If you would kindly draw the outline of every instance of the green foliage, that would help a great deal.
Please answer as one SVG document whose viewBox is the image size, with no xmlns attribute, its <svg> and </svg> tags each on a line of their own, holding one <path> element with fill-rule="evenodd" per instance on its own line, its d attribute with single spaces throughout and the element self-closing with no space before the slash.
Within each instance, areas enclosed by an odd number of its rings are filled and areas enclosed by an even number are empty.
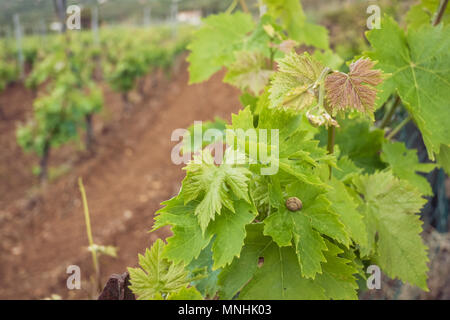
<svg viewBox="0 0 450 320">
<path fill-rule="evenodd" d="M 327 250 L 325 240 L 321 235 L 328 236 L 346 245 L 349 245 L 349 239 L 347 234 L 344 230 L 344 226 L 340 221 L 338 215 L 329 209 L 331 205 L 326 196 L 326 189 L 305 185 L 304 183 L 296 182 L 287 186 L 285 191 L 286 197 L 296 197 L 302 201 L 303 207 L 300 212 L 291 212 L 286 208 L 282 190 L 279 185 L 273 186 L 269 185 L 269 197 L 274 200 L 272 204 L 277 210 L 264 220 L 264 234 L 271 236 L 274 241 L 280 246 L 289 246 L 294 242 L 302 275 L 307 278 L 315 278 L 316 273 L 322 273 L 321 262 L 327 262 L 322 252 Z M 273 191 L 270 189 L 280 189 Z"/>
<path fill-rule="evenodd" d="M 406 180 L 418 189 L 423 195 L 432 195 L 432 190 L 427 180 L 416 172 L 422 172 L 427 173 L 433 170 L 437 166 L 431 163 L 427 164 L 419 163 L 416 151 L 414 150 L 408 150 L 403 143 L 385 143 L 383 146 L 383 152 L 381 156 L 382 161 L 387 162 L 392 169 L 394 175 L 402 179 Z"/>
<path fill-rule="evenodd" d="M 426 202 L 419 191 L 405 181 L 396 179 L 390 171 L 378 172 L 372 175 L 363 175 L 353 180 L 359 194 L 363 197 L 360 208 L 366 222 L 368 233 L 368 247 L 362 247 L 362 253 L 366 255 L 374 253 L 374 261 L 391 277 L 397 277 L 427 291 L 426 276 L 428 269 L 427 249 L 420 236 L 422 229 L 419 215 L 416 215 Z"/>
<path fill-rule="evenodd" d="M 145 73 L 145 65 L 142 56 L 135 53 L 137 52 L 130 51 L 118 62 L 114 70 L 108 79 L 111 86 L 114 90 L 121 92 L 127 92 L 134 88 L 136 80 L 140 77 Z"/>
<path fill-rule="evenodd" d="M 54 89 L 50 93 L 35 100 L 34 105 L 34 118 L 24 125 L 20 126 L 17 131 L 17 137 L 19 145 L 26 151 L 30 151 L 42 156 L 47 144 L 53 147 L 57 147 L 67 142 L 78 138 L 78 128 L 84 125 L 84 115 L 91 114 L 100 111 L 103 105 L 103 99 L 102 92 L 95 85 L 91 84 L 84 90 L 76 89 L 76 80 L 71 73 L 65 73 L 59 77 Z"/>
<path fill-rule="evenodd" d="M 406 19 L 409 28 L 416 29 L 423 25 L 430 25 L 438 8 L 441 0 L 421 0 L 419 3 L 411 7 L 407 14 Z M 448 5 L 445 11 L 442 20 L 446 25 L 450 20 L 450 8 Z"/>
<path fill-rule="evenodd" d="M 275 19 L 280 18 L 282 21 L 282 26 L 288 32 L 292 39 L 296 40 L 302 44 L 311 45 L 323 49 L 327 49 L 329 45 L 328 40 L 328 30 L 322 26 L 308 22 L 300 1 L 294 0 L 264 0 L 268 7 L 269 12 Z"/>
<path fill-rule="evenodd" d="M 166 202 L 157 213 L 152 231 L 170 225 L 173 233 L 162 253 L 163 258 L 174 264 L 184 264 L 191 275 L 205 273 L 204 277 L 190 282 L 204 297 L 226 299 L 358 299 L 358 280 L 365 278 L 364 265 L 376 263 L 387 275 L 427 290 L 427 249 L 421 237 L 422 228 L 419 213 L 426 201 L 422 196 L 432 194 L 429 185 L 417 172 L 430 172 L 436 164 L 419 164 L 416 153 L 400 143 L 389 143 L 384 130 L 373 125 L 373 110 L 397 92 L 422 132 L 428 149 L 448 171 L 449 163 L 448 118 L 448 65 L 448 28 L 442 25 L 435 27 L 424 25 L 405 34 L 391 18 L 384 18 L 382 30 L 371 30 L 368 37 L 373 47 L 367 58 L 356 57 L 349 62 L 348 74 L 336 69 L 343 63 L 328 47 L 327 30 L 307 21 L 298 0 L 266 0 L 269 11 L 255 25 L 249 15 L 238 12 L 207 17 L 189 46 L 190 82 L 201 82 L 223 67 L 228 68 L 224 81 L 241 88 L 243 109 L 232 115 L 230 125 L 218 128 L 225 138 L 217 144 L 226 149 L 224 157 L 215 162 L 209 149 L 193 146 L 197 153 L 185 168 L 186 176 L 178 195 Z M 321 50 L 299 54 L 291 50 L 296 44 L 309 44 Z M 271 62 L 277 60 L 277 69 L 273 70 Z M 268 72 L 273 73 L 267 82 Z"/>
<path fill-rule="evenodd" d="M 225 77 L 224 82 L 232 84 L 244 91 L 248 89 L 252 94 L 258 95 L 261 91 L 268 83 L 268 81 L 273 72 L 269 67 L 263 54 L 259 52 L 250 52 L 243 51 L 236 53 L 236 61 L 232 64 L 231 64 Z"/>
<path fill-rule="evenodd" d="M 349 264 L 350 260 L 337 256 L 344 252 L 327 240 L 324 241 L 326 250 L 325 255 L 328 261 L 324 266 L 321 274 L 317 274 L 315 279 L 308 279 L 301 276 L 301 271 L 297 255 L 293 247 L 280 247 L 269 237 L 262 234 L 263 225 L 259 224 L 252 224 L 247 227 L 247 237 L 240 259 L 235 259 L 232 264 L 223 271 L 218 278 L 221 289 L 219 296 L 224 299 L 230 299 L 239 293 L 239 299 L 274 299 L 278 300 L 307 299 L 355 299 L 357 286 L 353 275 L 357 271 Z"/>
<path fill-rule="evenodd" d="M 319 63 L 313 59 L 306 53 L 301 56 L 295 53 L 291 53 L 284 58 L 278 61 L 278 71 L 274 76 L 269 91 L 270 93 L 271 107 L 284 106 L 293 108 L 301 111 L 307 107 L 313 106 L 317 99 L 313 89 L 313 87 L 319 79 L 324 67 Z"/>
<path fill-rule="evenodd" d="M 235 197 L 238 199 L 243 199 L 249 202 L 247 183 L 248 177 L 250 173 L 247 169 L 233 166 L 227 164 L 228 158 L 232 154 L 226 154 L 223 165 L 217 166 L 214 163 L 214 159 L 208 151 L 199 156 L 194 156 L 194 160 L 184 169 L 188 172 L 183 183 L 183 192 L 185 204 L 197 199 L 202 198 L 195 211 L 195 215 L 198 217 L 198 221 L 204 233 L 211 220 L 215 220 L 216 214 L 221 215 L 222 205 L 234 213 L 235 209 L 231 197 Z"/>
<path fill-rule="evenodd" d="M 247 33 L 253 29 L 254 25 L 250 15 L 239 12 L 232 15 L 227 14 L 213 15 L 205 19 L 203 27 L 196 32 L 193 41 L 187 46 L 191 52 L 188 58 L 190 64 L 189 68 L 190 76 L 190 83 L 197 83 L 208 79 L 211 75 L 220 70 L 222 66 L 234 62 L 234 50 L 243 49 L 243 41 Z"/>
<path fill-rule="evenodd" d="M 441 145 L 441 148 L 439 154 L 435 157 L 437 157 L 437 161 L 443 168 L 447 174 L 450 174 L 450 146 Z"/>
<path fill-rule="evenodd" d="M 372 128 L 369 121 L 362 119 L 353 119 L 349 120 L 339 120 L 341 127 L 336 129 L 336 137 L 335 143 L 339 148 L 341 156 L 347 156 L 354 164 L 368 172 L 372 172 L 377 169 L 383 169 L 385 166 L 381 160 L 378 152 L 381 151 L 384 138 L 384 134 L 383 130 Z M 326 133 L 323 129 L 319 135 L 322 145 L 326 145 Z"/>
<path fill-rule="evenodd" d="M 4 90 L 8 84 L 12 83 L 16 79 L 18 75 L 18 71 L 16 66 L 15 65 L 3 60 L 1 56 L 0 57 L 0 92 Z"/>
<path fill-rule="evenodd" d="M 163 299 L 174 300 L 191 299 L 196 300 L 201 299 L 201 294 L 194 288 L 187 288 L 191 280 L 183 264 L 175 264 L 162 257 L 164 245 L 162 240 L 158 239 L 153 245 L 151 250 L 147 249 L 144 255 L 139 255 L 139 264 L 141 268 L 127 268 L 130 275 L 130 280 L 131 284 L 130 289 L 137 295 L 139 300 L 154 300 Z"/>
<path fill-rule="evenodd" d="M 168 71 L 177 55 L 183 52 L 190 35 L 190 28 L 180 28 L 178 38 L 168 37 L 171 33 L 169 28 L 157 27 L 136 31 L 136 37 L 129 38 L 128 33 L 136 30 L 124 29 L 102 30 L 100 34 L 100 45 L 94 45 L 91 32 L 68 33 L 65 35 L 49 36 L 45 38 L 46 46 L 38 46 L 35 38 L 24 38 L 25 47 L 30 51 L 29 58 L 33 63 L 32 70 L 25 82 L 27 87 L 35 90 L 36 96 L 32 117 L 25 123 L 20 125 L 16 132 L 18 144 L 27 152 L 33 152 L 44 158 L 49 155 L 50 149 L 80 138 L 80 134 L 85 128 L 92 132 L 92 116 L 101 111 L 103 104 L 103 91 L 95 82 L 96 71 L 104 71 L 105 77 L 113 89 L 122 92 L 127 92 L 133 88 L 137 79 L 158 68 Z M 3 75 L 3 61 L 10 61 L 5 58 L 0 61 L 0 89 L 4 80 L 9 82 L 13 80 Z M 0 59 L 3 53 L 0 47 Z"/>
<path fill-rule="evenodd" d="M 218 137 L 213 137 L 214 141 L 207 141 L 203 138 L 202 134 L 209 130 L 213 130 L 219 132 L 223 134 L 226 128 L 226 122 L 222 119 L 217 117 L 212 121 L 206 121 L 199 124 L 192 124 L 187 130 L 189 131 L 183 136 L 183 140 L 182 153 L 194 153 L 204 148 L 210 144 L 214 143 Z"/>
<path fill-rule="evenodd" d="M 441 25 L 434 27 L 425 24 L 418 29 L 410 29 L 407 34 L 388 16 L 382 22 L 382 28 L 370 31 L 367 36 L 374 50 L 366 54 L 374 60 L 380 61 L 378 65 L 385 73 L 391 74 L 390 78 L 385 81 L 382 86 L 383 92 L 381 102 L 385 101 L 388 96 L 397 91 L 402 101 L 418 126 L 422 134 L 430 159 L 434 160 L 436 154 L 440 153 L 441 145 L 450 146 L 450 129 L 446 122 L 450 117 L 450 110 L 447 106 L 450 99 L 450 75 L 448 71 L 448 61 L 450 61 L 450 27 Z"/>
</svg>

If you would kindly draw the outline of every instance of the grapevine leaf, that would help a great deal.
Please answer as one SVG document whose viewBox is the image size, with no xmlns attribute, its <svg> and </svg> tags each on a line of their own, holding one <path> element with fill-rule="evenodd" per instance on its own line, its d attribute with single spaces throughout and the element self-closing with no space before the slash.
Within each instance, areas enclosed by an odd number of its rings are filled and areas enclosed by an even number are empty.
<svg viewBox="0 0 450 320">
<path fill-rule="evenodd" d="M 164 208 L 158 211 L 152 231 L 154 231 L 166 225 L 172 225 L 173 236 L 167 239 L 167 244 L 164 251 L 164 257 L 176 263 L 183 262 L 188 265 L 194 259 L 198 257 L 203 249 L 207 246 L 211 239 L 211 236 L 203 237 L 201 229 L 197 219 L 194 214 L 195 209 L 199 202 L 194 200 L 185 205 L 182 197 L 179 196 L 167 201 L 163 202 Z"/>
<path fill-rule="evenodd" d="M 261 107 L 261 111 L 258 124 L 258 129 L 275 129 L 279 130 L 279 135 L 281 139 L 285 139 L 295 132 L 301 124 L 302 116 L 284 110 L 276 109 L 271 109 L 267 106 Z"/>
<path fill-rule="evenodd" d="M 341 156 L 337 162 L 337 170 L 333 170 L 333 175 L 339 180 L 345 183 L 351 181 L 353 177 L 361 173 L 362 169 L 358 168 L 353 162 L 353 161 L 348 158 L 348 156 Z"/>
<path fill-rule="evenodd" d="M 220 137 L 213 136 L 214 140 L 210 141 L 203 139 L 203 133 L 209 130 L 213 130 L 217 131 L 224 132 L 226 127 L 226 121 L 218 117 L 213 120 L 215 121 L 196 122 L 187 129 L 189 131 L 183 136 L 183 140 L 182 153 L 184 154 L 195 153 L 213 143 L 217 142 Z"/>
<path fill-rule="evenodd" d="M 259 117 L 257 132 L 259 135 L 261 130 L 271 133 L 263 135 L 267 138 L 265 142 L 259 137 L 258 148 L 267 148 L 270 153 L 270 162 L 273 166 L 278 165 L 278 169 L 302 181 L 313 184 L 324 185 L 312 167 L 317 167 L 322 162 L 328 164 L 333 165 L 334 157 L 327 154 L 327 151 L 323 148 L 318 147 L 318 141 L 311 140 L 314 129 L 309 123 L 302 121 L 303 117 L 294 113 L 285 110 L 275 109 L 263 108 Z M 237 115 L 232 115 L 232 125 L 228 127 L 236 130 L 241 129 L 245 130 L 252 129 L 254 119 L 248 107 Z M 272 129 L 278 132 L 278 140 L 271 141 Z"/>
<path fill-rule="evenodd" d="M 221 69 L 224 65 L 232 63 L 235 59 L 234 55 L 234 51 L 242 46 L 243 41 L 247 34 L 253 29 L 254 25 L 251 16 L 241 12 L 237 12 L 231 15 L 227 14 L 212 15 L 203 20 L 204 24 L 195 34 L 193 39 L 188 47 L 191 52 L 187 60 L 189 61 L 190 83 L 197 83 L 206 80 L 213 74 Z"/>
<path fill-rule="evenodd" d="M 414 186 L 418 188 L 421 193 L 425 195 L 432 195 L 432 190 L 430 185 L 426 178 L 425 178 L 415 172 L 422 172 L 427 173 L 433 170 L 437 165 L 430 163 L 427 164 L 423 163 L 419 163 L 417 153 L 415 150 L 408 150 L 404 144 L 404 143 L 397 142 L 395 143 L 387 143 L 383 144 L 383 152 L 381 155 L 381 160 L 389 164 L 395 176 L 401 179 L 406 180 Z"/>
<path fill-rule="evenodd" d="M 363 217 L 357 210 L 357 204 L 349 194 L 344 183 L 333 177 L 330 182 L 333 188 L 327 192 L 327 197 L 331 203 L 331 209 L 338 214 L 340 219 L 344 225 L 346 231 L 355 242 L 363 246 L 367 246 L 367 235 L 365 226 L 363 221 Z"/>
<path fill-rule="evenodd" d="M 350 70 L 348 74 L 341 72 L 334 72 L 326 77 L 325 84 L 329 105 L 334 112 L 347 109 L 354 109 L 366 113 L 373 112 L 377 93 L 376 86 L 382 82 L 381 74 L 381 70 L 373 70 L 374 63 L 371 60 L 362 58 L 350 64 Z"/>
<path fill-rule="evenodd" d="M 273 77 L 269 91 L 270 95 L 271 107 L 284 107 L 291 108 L 295 110 L 302 110 L 312 106 L 316 101 L 315 93 L 313 87 L 320 76 L 324 68 L 319 62 L 314 59 L 306 52 L 302 55 L 293 52 L 278 61 L 278 71 Z"/>
<path fill-rule="evenodd" d="M 385 167 L 384 163 L 380 160 L 379 152 L 382 148 L 382 144 L 384 140 L 384 130 L 376 129 L 371 128 L 370 122 L 363 119 L 353 119 L 351 120 L 339 120 L 341 127 L 336 129 L 336 138 L 335 142 L 339 147 L 341 157 L 347 156 L 354 164 L 368 172 L 372 172 L 377 169 L 384 169 Z M 324 130 L 320 134 L 321 145 L 326 145 L 327 138 L 326 131 Z"/>
<path fill-rule="evenodd" d="M 432 20 L 440 4 L 440 0 L 422 0 L 421 2 L 411 7 L 406 16 L 406 20 L 408 24 L 408 28 L 412 28 L 416 29 L 423 25 L 428 25 L 432 23 Z M 450 6 L 447 7 L 441 20 L 446 24 L 450 21 Z"/>
<path fill-rule="evenodd" d="M 296 0 L 264 0 L 268 7 L 269 14 L 276 18 L 281 18 L 283 27 L 288 31 L 289 37 L 303 44 L 311 45 L 323 49 L 327 49 L 329 45 L 328 31 L 325 27 L 308 22 L 300 1 Z"/>
<path fill-rule="evenodd" d="M 240 294 L 239 298 L 247 300 L 258 300 L 262 299 L 281 300 L 322 299 L 326 298 L 322 288 L 315 281 L 301 277 L 300 269 L 298 263 L 295 251 L 290 247 L 279 248 L 274 242 L 263 251 L 264 265 L 259 269 L 257 269 L 252 279 L 243 289 Z"/>
<path fill-rule="evenodd" d="M 243 130 L 254 129 L 253 116 L 253 115 L 249 107 L 247 107 L 243 110 L 239 110 L 238 114 L 232 114 L 232 122 L 231 120 L 232 124 L 227 126 L 228 129 L 235 129 L 233 130 L 241 129 Z"/>
<path fill-rule="evenodd" d="M 421 239 L 422 225 L 420 218 L 417 214 L 426 202 L 416 188 L 410 185 L 405 181 L 401 181 L 394 177 L 390 171 L 376 173 L 372 175 L 363 175 L 354 179 L 354 183 L 359 193 L 363 198 L 361 209 L 366 218 L 369 236 L 369 244 L 374 244 L 377 250 L 376 261 L 389 277 L 397 277 L 402 280 L 418 286 L 427 291 L 427 248 Z M 378 236 L 378 241 L 374 240 Z"/>
<path fill-rule="evenodd" d="M 194 156 L 194 160 L 192 161 L 183 169 L 187 171 L 186 177 L 183 182 L 183 195 L 186 204 L 193 200 L 197 199 L 203 195 L 203 198 L 194 210 L 203 233 L 205 232 L 211 220 L 215 220 L 216 214 L 220 214 L 223 205 L 234 213 L 233 202 L 229 195 L 233 194 L 239 199 L 243 199 L 249 201 L 247 181 L 250 173 L 246 168 L 240 167 L 234 167 L 227 163 L 227 157 L 225 157 L 223 165 L 215 166 L 213 157 L 209 151 L 205 151 L 198 155 Z"/>
<path fill-rule="evenodd" d="M 255 28 L 247 38 L 244 44 L 243 48 L 247 50 L 252 49 L 261 52 L 268 58 L 270 58 L 272 51 L 270 47 L 271 42 L 274 41 L 279 42 L 283 33 L 282 27 L 276 24 L 275 19 L 269 15 L 265 14 L 261 16 Z M 269 29 L 272 32 L 268 32 Z"/>
<path fill-rule="evenodd" d="M 303 208 L 300 212 L 311 219 L 311 223 L 312 227 L 322 234 L 328 236 L 345 245 L 348 246 L 349 242 L 348 234 L 344 231 L 344 226 L 339 219 L 339 216 L 331 210 L 331 204 L 326 197 L 324 188 L 314 186 L 310 186 L 301 182 L 296 182 L 287 186 L 286 191 L 289 197 L 298 197 L 303 203 Z"/>
<path fill-rule="evenodd" d="M 130 289 L 137 295 L 139 300 L 151 300 L 162 294 L 168 294 L 178 292 L 189 284 L 188 272 L 184 270 L 184 266 L 182 263 L 178 264 L 175 264 L 163 258 L 164 242 L 159 238 L 153 245 L 151 249 L 146 249 L 145 255 L 139 255 L 139 264 L 141 268 L 128 268 L 130 275 L 130 280 L 131 284 Z"/>
<path fill-rule="evenodd" d="M 252 94 L 258 95 L 264 87 L 268 84 L 270 76 L 272 75 L 273 71 L 267 68 L 266 58 L 259 52 L 240 51 L 236 53 L 236 61 L 228 67 L 228 71 L 224 79 L 224 82 L 234 85 L 243 91 L 248 89 Z"/>
<path fill-rule="evenodd" d="M 338 54 L 333 52 L 331 49 L 328 49 L 323 51 L 319 50 L 316 50 L 313 55 L 314 58 L 325 66 L 326 66 L 334 70 L 338 70 L 342 65 L 344 61 Z"/>
<path fill-rule="evenodd" d="M 235 204 L 236 209 L 235 213 L 225 209 L 223 211 L 209 227 L 208 232 L 216 236 L 215 237 L 212 248 L 214 261 L 213 270 L 220 268 L 232 262 L 234 256 L 239 257 L 244 241 L 246 235 L 245 226 L 251 222 L 255 218 L 256 214 L 254 208 L 244 201 L 240 201 Z"/>
<path fill-rule="evenodd" d="M 407 35 L 395 22 L 392 18 L 386 17 L 383 21 L 382 29 L 375 29 L 369 32 L 367 36 L 374 50 L 366 54 L 372 59 L 379 61 L 379 66 L 384 72 L 392 74 L 382 87 L 386 95 L 391 94 L 397 89 L 403 103 L 421 131 L 430 159 L 434 160 L 435 154 L 439 154 L 442 145 L 450 146 L 450 127 L 446 124 L 450 116 L 450 108 L 447 107 L 450 100 L 450 76 L 448 65 L 450 58 L 450 26 L 439 25 L 435 27 L 425 25 L 418 29 L 410 30 Z"/>
<path fill-rule="evenodd" d="M 442 166 L 447 174 L 450 174 L 450 146 L 442 145 L 441 146 L 440 152 L 437 156 L 437 161 L 440 166 Z"/>
<path fill-rule="evenodd" d="M 219 278 L 219 282 L 222 287 L 220 294 L 221 298 L 225 298 L 234 297 L 240 290 L 239 298 L 255 300 L 264 299 L 284 299 L 288 300 L 295 299 L 325 299 L 324 291 L 320 286 L 311 280 L 301 277 L 301 273 L 297 257 L 294 250 L 290 247 L 279 248 L 269 237 L 262 236 L 262 224 L 252 224 L 247 227 L 247 237 L 245 241 L 246 244 L 239 259 L 235 259 L 231 265 L 224 269 Z M 258 262 L 263 262 L 262 266 L 258 269 Z"/>
<path fill-rule="evenodd" d="M 249 107 L 253 114 L 255 112 L 259 99 L 259 97 L 253 95 L 247 92 L 244 92 L 239 98 L 241 104 L 244 108 Z"/>
<path fill-rule="evenodd" d="M 316 128 L 312 127 L 303 115 L 299 115 L 288 110 L 263 108 L 259 118 L 258 129 L 274 129 L 279 131 L 279 137 L 277 145 L 278 155 L 277 159 L 280 171 L 295 177 L 304 182 L 316 185 L 323 185 L 322 181 L 317 174 L 316 169 L 320 164 L 324 163 L 328 165 L 335 166 L 334 161 L 334 157 L 329 155 L 325 149 L 318 146 L 319 141 L 312 140 L 315 133 Z"/>
<path fill-rule="evenodd" d="M 353 266 L 350 260 L 337 256 L 344 253 L 344 251 L 326 239 L 327 250 L 324 254 L 327 262 L 322 265 L 324 273 L 317 276 L 317 281 L 324 289 L 327 296 L 332 299 L 337 300 L 358 300 L 357 292 L 358 286 L 356 282 L 356 278 L 354 276 L 358 271 Z"/>
<path fill-rule="evenodd" d="M 199 256 L 186 267 L 191 271 L 192 274 L 202 274 L 206 273 L 206 276 L 199 279 L 195 280 L 191 283 L 205 298 L 211 299 L 215 297 L 219 289 L 218 282 L 218 276 L 222 269 L 212 271 L 213 262 L 211 246 L 212 248 L 212 243 L 211 242 L 205 249 L 203 249 Z"/>
<path fill-rule="evenodd" d="M 180 291 L 168 294 L 167 300 L 203 300 L 203 298 L 201 294 L 195 287 L 191 287 L 187 288 L 188 287 L 183 287 Z"/>
<path fill-rule="evenodd" d="M 262 236 L 262 223 L 254 224 L 247 225 L 246 229 L 247 235 L 245 241 L 245 245 L 241 252 L 240 257 L 234 259 L 232 263 L 223 269 L 218 278 L 219 290 L 219 297 L 222 299 L 230 300 L 239 292 L 252 277 L 257 269 L 258 260 L 266 247 L 272 242 L 270 238 Z"/>
<path fill-rule="evenodd" d="M 247 225 L 247 238 L 240 258 L 234 260 L 232 264 L 224 269 L 219 276 L 219 284 L 221 288 L 219 295 L 221 299 L 231 299 L 239 293 L 239 299 L 323 299 L 327 298 L 338 299 L 355 299 L 357 286 L 353 275 L 357 272 L 350 260 L 339 256 L 345 251 L 325 240 L 328 251 L 324 251 L 328 262 L 323 264 L 323 274 L 318 274 L 315 280 L 307 279 L 302 277 L 296 254 L 292 247 L 279 247 L 268 237 L 262 235 L 262 224 L 257 224 Z"/>
<path fill-rule="evenodd" d="M 288 211 L 284 204 L 284 198 L 278 199 L 279 203 L 277 211 L 264 220 L 264 234 L 270 236 L 280 246 L 290 246 L 293 239 L 303 276 L 309 278 L 314 278 L 317 273 L 321 273 L 321 263 L 326 261 L 322 251 L 327 250 L 324 240 L 321 233 L 329 236 L 347 245 L 349 244 L 348 236 L 344 229 L 344 225 L 340 222 L 336 213 L 329 211 L 330 203 L 326 198 L 324 190 L 316 187 L 301 183 L 295 183 L 287 187 L 286 192 L 288 197 L 296 197 L 301 200 L 303 207 L 300 211 L 294 212 Z M 276 193 L 281 196 L 280 192 Z"/>
</svg>

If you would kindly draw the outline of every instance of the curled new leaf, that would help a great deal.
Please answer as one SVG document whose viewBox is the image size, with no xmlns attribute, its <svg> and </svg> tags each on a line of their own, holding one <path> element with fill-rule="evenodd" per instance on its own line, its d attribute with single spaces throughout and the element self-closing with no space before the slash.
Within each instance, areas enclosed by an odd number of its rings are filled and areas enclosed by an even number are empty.
<svg viewBox="0 0 450 320">
<path fill-rule="evenodd" d="M 350 72 L 347 74 L 340 72 L 335 72 L 329 75 L 325 80 L 325 84 L 329 106 L 334 112 L 347 109 L 355 109 L 361 112 L 373 112 L 377 93 L 376 86 L 382 82 L 382 72 L 379 70 L 373 70 L 374 62 L 368 59 L 360 59 L 350 65 Z"/>
</svg>

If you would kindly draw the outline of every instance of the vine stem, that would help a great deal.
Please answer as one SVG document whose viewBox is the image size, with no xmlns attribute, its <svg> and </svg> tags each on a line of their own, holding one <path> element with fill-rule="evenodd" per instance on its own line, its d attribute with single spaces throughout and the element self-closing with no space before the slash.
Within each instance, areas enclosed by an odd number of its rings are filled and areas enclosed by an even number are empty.
<svg viewBox="0 0 450 320">
<path fill-rule="evenodd" d="M 315 85 L 315 87 L 318 83 L 320 85 L 319 90 L 319 107 L 324 107 L 325 86 L 324 83 L 325 78 L 331 70 L 330 68 L 326 67 L 322 72 L 318 80 Z M 329 154 L 333 154 L 334 152 L 336 129 L 334 125 L 330 125 L 328 128 L 328 138 L 327 149 Z M 332 167 L 333 166 L 329 165 L 329 170 L 330 174 L 329 177 L 331 180 L 332 176 Z"/>
<path fill-rule="evenodd" d="M 333 154 L 334 153 L 335 135 L 336 129 L 335 131 L 335 126 L 330 126 L 328 129 L 328 142 L 327 149 L 329 154 Z"/>
<path fill-rule="evenodd" d="M 396 99 L 393 104 L 389 110 L 385 115 L 380 125 L 380 128 L 383 129 L 390 123 L 395 112 L 400 102 L 400 97 L 398 96 L 397 95 Z"/>
<path fill-rule="evenodd" d="M 98 262 L 98 258 L 95 250 L 94 249 L 94 244 L 92 235 L 92 231 L 91 227 L 89 210 L 87 200 L 85 189 L 81 177 L 78 178 L 79 189 L 82 196 L 82 200 L 84 209 L 84 214 L 87 234 L 90 248 L 92 249 L 91 251 L 93 264 L 96 277 L 96 284 L 99 290 L 101 290 L 101 283 L 99 266 Z"/>
<path fill-rule="evenodd" d="M 328 135 L 327 150 L 329 154 L 334 154 L 335 139 L 336 133 L 336 127 L 333 125 L 332 125 L 328 127 Z M 329 177 L 330 181 L 332 177 L 332 171 L 333 169 L 331 165 L 329 165 Z"/>
<path fill-rule="evenodd" d="M 242 8 L 245 13 L 249 13 L 249 9 L 248 8 L 245 0 L 239 0 L 240 4 Z"/>
<path fill-rule="evenodd" d="M 411 117 L 409 116 L 406 118 L 398 125 L 388 134 L 386 138 L 389 140 L 390 140 L 394 137 L 395 137 L 398 132 L 411 120 Z"/>
<path fill-rule="evenodd" d="M 440 23 L 445 11 L 448 4 L 448 0 L 441 0 L 439 6 L 435 15 L 433 19 L 432 25 L 435 26 L 436 26 Z"/>
<path fill-rule="evenodd" d="M 229 14 L 236 8 L 237 4 L 237 0 L 233 0 L 233 1 L 230 5 L 226 10 L 225 13 L 228 14 Z"/>
</svg>

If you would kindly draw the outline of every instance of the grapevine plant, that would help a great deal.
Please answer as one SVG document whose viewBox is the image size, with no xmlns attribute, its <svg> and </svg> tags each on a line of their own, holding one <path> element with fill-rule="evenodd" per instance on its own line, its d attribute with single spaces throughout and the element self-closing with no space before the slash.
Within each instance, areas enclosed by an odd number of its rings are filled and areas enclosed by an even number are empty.
<svg viewBox="0 0 450 320">
<path fill-rule="evenodd" d="M 139 258 L 140 268 L 129 268 L 132 291 L 142 299 L 357 299 L 359 289 L 365 289 L 366 266 L 376 264 L 389 278 L 396 278 L 427 291 L 427 249 L 421 237 L 422 225 L 419 213 L 432 191 L 426 179 L 419 174 L 443 166 L 449 172 L 450 160 L 449 104 L 450 98 L 450 32 L 444 7 L 435 0 L 434 7 L 439 17 L 416 19 L 404 30 L 390 16 L 384 16 L 380 28 L 366 33 L 371 49 L 343 65 L 329 47 L 326 29 L 307 20 L 298 0 L 265 0 L 268 11 L 255 23 L 251 15 L 245 12 L 225 13 L 207 17 L 189 45 L 190 79 L 191 83 L 202 82 L 224 67 L 227 71 L 224 81 L 241 89 L 243 109 L 233 116 L 226 129 L 255 130 L 258 138 L 226 144 L 225 160 L 216 164 L 208 148 L 198 152 L 185 168 L 186 174 L 178 195 L 164 203 L 156 216 L 152 231 L 171 225 L 173 234 L 165 244 L 160 239 Z M 431 163 L 419 163 L 416 152 L 393 140 L 397 128 L 392 129 L 392 119 L 376 122 L 374 112 L 385 108 L 388 119 L 392 108 L 404 108 L 422 134 Z M 241 164 L 225 161 L 232 156 L 250 159 L 252 148 L 271 150 L 268 162 L 256 158 Z M 259 139 L 265 130 L 279 130 L 279 145 L 271 139 L 264 145 Z M 260 172 L 275 160 L 279 167 L 275 174 L 265 175 Z"/>
<path fill-rule="evenodd" d="M 19 73 L 18 72 L 18 67 L 10 58 L 9 60 L 7 46 L 2 42 L 0 45 L 0 93 L 4 91 L 9 84 L 14 82 L 18 77 Z M 0 104 L 0 121 L 5 119 L 3 108 Z"/>
<path fill-rule="evenodd" d="M 36 153 L 40 158 L 38 172 L 40 181 L 45 182 L 48 177 L 48 165 L 52 148 L 56 148 L 68 142 L 79 138 L 79 129 L 86 129 L 86 147 L 91 150 L 93 143 L 93 115 L 101 110 L 103 106 L 103 94 L 100 88 L 91 80 L 93 69 L 90 58 L 79 41 L 71 41 L 71 37 L 67 35 L 66 44 L 61 37 L 54 46 L 54 51 L 38 63 L 26 82 L 27 86 L 35 89 L 43 83 L 48 82 L 44 89 L 46 93 L 37 97 L 33 103 L 33 117 L 26 123 L 19 126 L 17 130 L 17 142 L 25 151 Z"/>
</svg>

